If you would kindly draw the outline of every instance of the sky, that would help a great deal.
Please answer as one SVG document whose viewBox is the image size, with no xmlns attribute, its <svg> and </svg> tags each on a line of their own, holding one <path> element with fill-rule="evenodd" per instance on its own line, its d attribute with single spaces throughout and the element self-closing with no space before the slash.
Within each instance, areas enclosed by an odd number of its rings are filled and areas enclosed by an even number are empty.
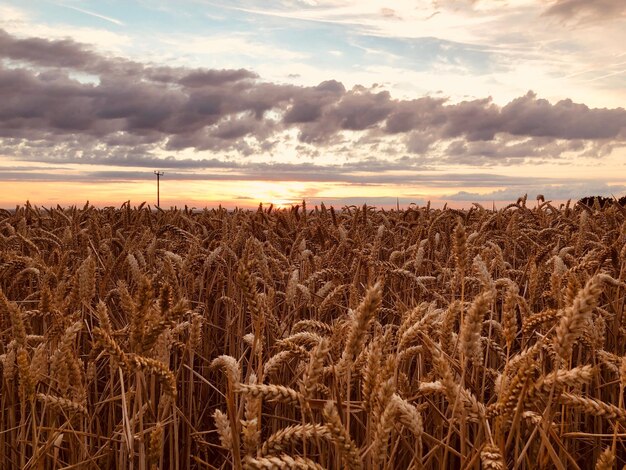
<svg viewBox="0 0 626 470">
<path fill-rule="evenodd" d="M 99 206 L 156 201 L 155 170 L 161 170 L 161 206 L 215 207 L 256 207 L 259 203 L 285 205 L 302 201 L 338 206 L 364 203 L 385 207 L 427 203 L 460 207 L 510 203 L 525 193 L 558 202 L 590 195 L 626 195 L 626 0 L 326 0 L 28 1 L 2 0 L 0 12 L 0 208 L 29 202 L 42 206 L 92 203 Z"/>
</svg>

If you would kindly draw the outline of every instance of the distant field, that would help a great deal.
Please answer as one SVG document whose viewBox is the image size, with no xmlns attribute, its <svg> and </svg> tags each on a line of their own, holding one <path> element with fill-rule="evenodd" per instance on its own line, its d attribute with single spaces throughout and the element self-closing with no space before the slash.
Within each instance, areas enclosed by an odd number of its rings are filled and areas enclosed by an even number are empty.
<svg viewBox="0 0 626 470">
<path fill-rule="evenodd" d="M 272 468 L 476 468 L 621 468 L 626 463 L 625 352 L 626 211 L 619 205 L 581 204 L 556 208 L 549 203 L 520 201 L 494 213 L 479 206 L 467 211 L 418 208 L 384 212 L 371 207 L 262 209 L 255 211 L 151 211 L 144 207 L 44 209 L 24 205 L 13 212 L 0 211 L 0 469 L 97 468 L 107 469 Z"/>
</svg>

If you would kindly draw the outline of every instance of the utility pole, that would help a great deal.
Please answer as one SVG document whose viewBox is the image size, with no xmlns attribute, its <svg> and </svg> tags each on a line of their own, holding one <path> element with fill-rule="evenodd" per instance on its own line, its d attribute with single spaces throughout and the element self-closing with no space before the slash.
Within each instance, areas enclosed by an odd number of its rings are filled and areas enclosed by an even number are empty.
<svg viewBox="0 0 626 470">
<path fill-rule="evenodd" d="M 156 174 L 157 180 L 157 207 L 161 208 L 160 207 L 160 177 L 164 175 L 164 172 L 160 171 L 154 171 L 155 176 Z"/>
</svg>

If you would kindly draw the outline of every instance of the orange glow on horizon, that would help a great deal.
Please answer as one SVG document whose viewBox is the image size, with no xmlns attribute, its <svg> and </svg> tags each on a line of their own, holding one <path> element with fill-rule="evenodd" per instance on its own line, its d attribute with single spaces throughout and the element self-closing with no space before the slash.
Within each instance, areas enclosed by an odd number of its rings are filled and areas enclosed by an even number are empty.
<svg viewBox="0 0 626 470">
<path fill-rule="evenodd" d="M 261 202 L 265 208 L 271 204 L 277 209 L 288 208 L 305 200 L 311 209 L 322 201 L 328 207 L 332 205 L 337 208 L 346 205 L 360 205 L 364 203 L 379 207 L 396 208 L 396 198 L 400 199 L 400 207 L 407 207 L 412 203 L 422 206 L 430 199 L 432 208 L 446 207 L 460 209 L 472 207 L 473 200 L 452 200 L 445 196 L 460 191 L 481 194 L 486 194 L 501 188 L 487 187 L 454 188 L 438 187 L 420 188 L 408 185 L 401 186 L 389 184 L 373 185 L 348 185 L 340 183 L 316 182 L 220 181 L 195 181 L 169 180 L 161 178 L 161 207 L 165 209 L 176 206 L 200 209 L 221 206 L 230 209 L 237 207 L 245 209 L 256 209 Z M 156 181 L 143 180 L 137 181 L 79 182 L 53 182 L 13 181 L 3 182 L 0 197 L 0 207 L 10 209 L 28 202 L 39 207 L 72 206 L 83 206 L 87 201 L 96 207 L 119 206 L 130 199 L 132 205 L 139 205 L 144 202 L 153 207 L 156 205 Z M 477 200 L 484 208 L 491 209 L 494 204 L 497 209 L 515 201 L 516 197 L 509 200 Z M 528 194 L 528 206 L 535 205 L 535 194 Z M 566 200 L 552 199 L 552 203 L 557 207 Z M 548 189 L 545 196 L 550 199 Z"/>
<path fill-rule="evenodd" d="M 414 196 L 415 188 L 407 187 L 404 193 L 398 193 L 398 187 L 390 185 L 366 186 L 319 182 L 320 183 L 249 181 L 192 181 L 168 180 L 165 176 L 160 183 L 161 207 L 182 206 L 201 208 L 222 206 L 230 208 L 257 208 L 260 202 L 265 206 L 272 204 L 278 209 L 301 203 L 303 199 L 309 201 L 353 199 L 388 198 L 394 199 L 398 197 L 404 200 L 424 200 L 427 196 Z M 156 181 L 143 181 L 105 182 L 98 183 L 78 182 L 52 182 L 12 181 L 3 183 L 3 190 L 0 196 L 0 207 L 10 208 L 23 204 L 28 200 L 31 204 L 45 207 L 54 206 L 83 205 L 88 201 L 96 207 L 117 206 L 128 200 L 138 205 L 144 202 L 152 206 L 156 205 Z M 438 199 L 436 194 L 432 194 L 431 199 Z"/>
</svg>

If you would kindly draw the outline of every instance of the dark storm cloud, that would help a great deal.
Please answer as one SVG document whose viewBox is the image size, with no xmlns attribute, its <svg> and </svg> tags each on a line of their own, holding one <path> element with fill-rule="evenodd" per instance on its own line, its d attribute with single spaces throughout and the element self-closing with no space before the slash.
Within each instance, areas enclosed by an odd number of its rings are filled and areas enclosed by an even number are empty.
<svg viewBox="0 0 626 470">
<path fill-rule="evenodd" d="M 565 99 L 553 104 L 530 92 L 501 107 L 486 98 L 451 104 L 444 99 L 428 97 L 410 100 L 396 100 L 388 93 L 358 86 L 348 91 L 340 82 L 330 80 L 308 87 L 262 82 L 255 73 L 247 70 L 215 70 L 149 66 L 121 58 L 107 57 L 71 40 L 20 39 L 0 30 L 0 149 L 4 154 L 31 160 L 84 162 L 88 163 L 153 165 L 156 152 L 188 150 L 228 152 L 241 156 L 270 152 L 280 141 L 285 130 L 294 128 L 312 158 L 316 150 L 335 144 L 345 154 L 354 151 L 349 135 L 360 133 L 361 150 L 380 151 L 393 157 L 407 153 L 433 159 L 432 149 L 448 147 L 448 153 L 441 158 L 463 164 L 498 160 L 504 163 L 525 158 L 557 158 L 565 152 L 582 151 L 602 153 L 626 141 L 626 112 L 623 108 L 595 109 Z M 196 161 L 170 160 L 171 167 L 203 166 Z M 383 145 L 384 138 L 400 145 Z"/>
</svg>

